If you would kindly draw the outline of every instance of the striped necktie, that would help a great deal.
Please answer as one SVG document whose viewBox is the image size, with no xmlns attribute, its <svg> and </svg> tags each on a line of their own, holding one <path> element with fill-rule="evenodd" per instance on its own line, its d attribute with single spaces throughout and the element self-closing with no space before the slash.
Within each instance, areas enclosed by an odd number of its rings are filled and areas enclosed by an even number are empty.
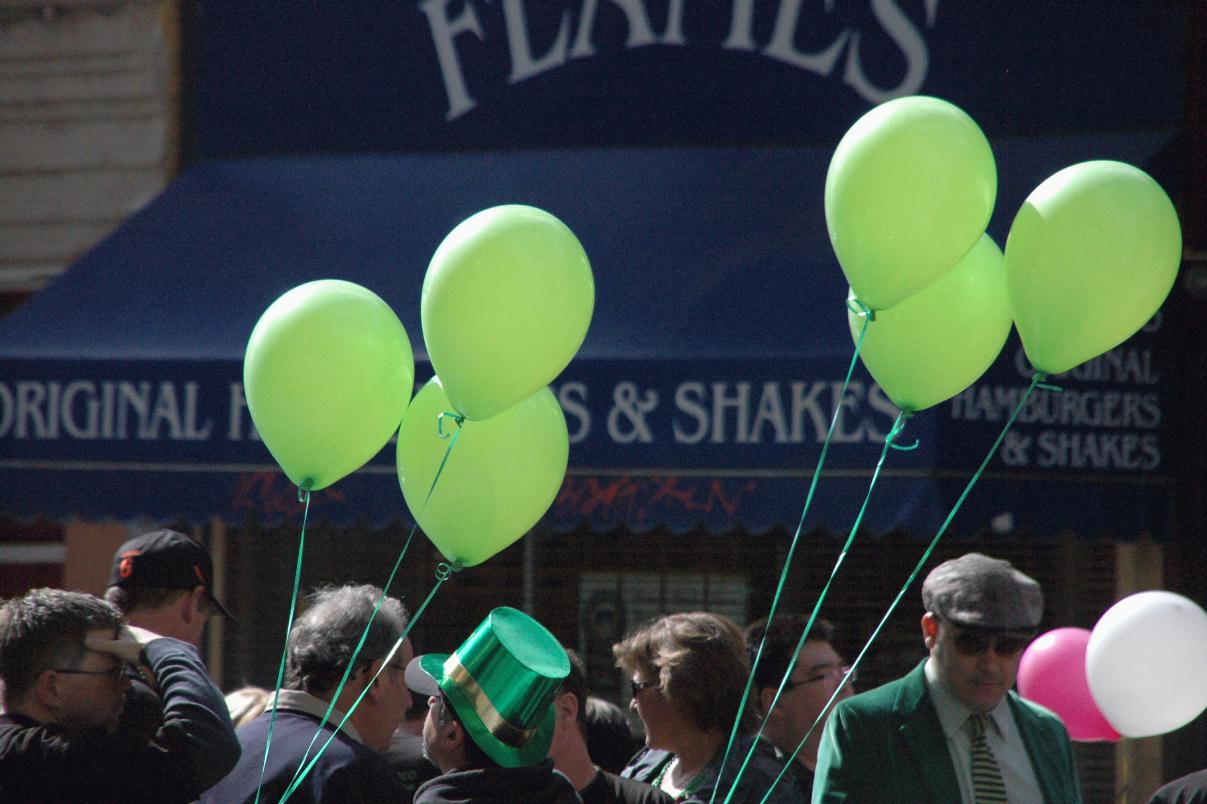
<svg viewBox="0 0 1207 804">
<path fill-rule="evenodd" d="M 999 767 L 987 742 L 985 734 L 988 718 L 983 714 L 974 714 L 969 717 L 971 732 L 971 770 L 973 794 L 975 804 L 995 804 L 1007 802 L 1006 791 Z"/>
</svg>

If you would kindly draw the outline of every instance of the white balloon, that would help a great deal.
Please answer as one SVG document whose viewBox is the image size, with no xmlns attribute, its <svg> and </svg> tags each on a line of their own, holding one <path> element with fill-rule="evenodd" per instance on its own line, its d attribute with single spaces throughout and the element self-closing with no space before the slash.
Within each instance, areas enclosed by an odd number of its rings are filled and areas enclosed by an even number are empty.
<svg viewBox="0 0 1207 804">
<path fill-rule="evenodd" d="M 1167 591 L 1147 591 L 1125 597 L 1105 612 L 1093 629 L 1086 651 L 1086 673 L 1091 693 L 1101 712 L 1119 733 L 1132 738 L 1163 734 L 1187 724 L 1207 707 L 1207 612 L 1192 600 Z"/>
</svg>

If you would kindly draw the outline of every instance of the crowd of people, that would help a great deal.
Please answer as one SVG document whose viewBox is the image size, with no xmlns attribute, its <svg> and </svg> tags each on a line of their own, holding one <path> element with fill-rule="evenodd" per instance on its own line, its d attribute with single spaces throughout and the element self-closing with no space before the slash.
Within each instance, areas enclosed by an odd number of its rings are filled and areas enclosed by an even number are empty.
<svg viewBox="0 0 1207 804">
<path fill-rule="evenodd" d="M 282 689 L 242 688 L 223 697 L 207 674 L 197 649 L 207 617 L 227 612 L 212 593 L 212 561 L 202 545 L 175 531 L 158 531 L 133 539 L 117 551 L 105 600 L 78 592 L 39 588 L 0 606 L 0 665 L 4 710 L 0 718 L 0 800 L 7 802 L 320 802 L 625 802 L 651 804 L 670 802 L 1079 802 L 1081 794 L 1068 735 L 1057 716 L 1012 691 L 1021 653 L 1038 628 L 1044 604 L 1039 585 L 1004 561 L 973 553 L 937 566 L 922 584 L 921 638 L 928 656 L 906 676 L 856 695 L 854 674 L 834 648 L 830 623 L 789 613 L 742 628 L 724 616 L 706 612 L 669 613 L 647 623 L 613 646 L 616 666 L 630 679 L 631 707 L 644 728 L 644 746 L 636 744 L 623 710 L 590 694 L 581 660 L 539 623 L 516 609 L 498 607 L 450 654 L 416 654 L 406 634 L 409 614 L 400 601 L 367 584 L 316 590 L 289 633 Z"/>
</svg>

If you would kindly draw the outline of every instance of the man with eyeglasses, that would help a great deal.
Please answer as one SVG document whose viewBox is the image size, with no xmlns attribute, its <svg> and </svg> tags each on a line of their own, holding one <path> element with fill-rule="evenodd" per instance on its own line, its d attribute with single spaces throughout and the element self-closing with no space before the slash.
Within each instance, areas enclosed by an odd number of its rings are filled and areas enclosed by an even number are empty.
<svg viewBox="0 0 1207 804">
<path fill-rule="evenodd" d="M 203 764 L 221 774 L 232 768 L 240 753 L 223 697 L 209 680 L 196 650 L 188 644 L 138 628 L 125 626 L 122 616 L 112 605 L 90 595 L 54 589 L 37 589 L 0 607 L 0 678 L 3 682 L 5 714 L 0 717 L 0 800 L 7 802 L 190 802 L 203 792 L 193 781 L 193 768 Z M 126 664 L 144 667 L 162 692 L 164 708 L 163 721 L 150 740 L 125 740 L 115 733 L 130 682 L 125 674 Z"/>
<path fill-rule="evenodd" d="M 785 761 L 795 754 L 794 777 L 803 799 L 808 800 L 811 793 L 818 748 L 830 700 L 839 701 L 852 696 L 854 677 L 848 677 L 849 669 L 832 646 L 833 625 L 822 618 L 815 621 L 794 663 L 793 658 L 808 621 L 806 616 L 793 613 L 782 613 L 773 618 L 769 628 L 766 617 L 749 624 L 744 632 L 748 654 L 753 665 L 761 647 L 762 653 L 754 673 L 754 706 L 763 722 L 762 733 L 775 747 L 778 756 Z M 784 688 L 775 701 L 782 682 Z"/>
<path fill-rule="evenodd" d="M 237 730 L 243 753 L 234 770 L 202 797 L 203 804 L 235 804 L 241 802 L 280 801 L 297 776 L 307 771 L 289 801 L 300 803 L 358 804 L 410 802 L 410 793 L 382 756 L 412 703 L 404 678 L 406 664 L 414 655 L 409 639 L 402 639 L 409 617 L 402 603 L 370 585 L 326 586 L 311 595 L 305 611 L 295 620 L 288 637 L 284 688 L 271 700 L 267 711 Z"/>
<path fill-rule="evenodd" d="M 838 704 L 829 718 L 819 751 L 813 801 L 980 802 L 1081 802 L 1081 795 L 1068 733 L 1056 715 L 1012 692 L 1022 652 L 1036 632 L 1042 616 L 1043 599 L 1039 584 L 1005 561 L 971 553 L 935 567 L 923 584 L 922 636 L 930 656 L 904 677 Z"/>
</svg>

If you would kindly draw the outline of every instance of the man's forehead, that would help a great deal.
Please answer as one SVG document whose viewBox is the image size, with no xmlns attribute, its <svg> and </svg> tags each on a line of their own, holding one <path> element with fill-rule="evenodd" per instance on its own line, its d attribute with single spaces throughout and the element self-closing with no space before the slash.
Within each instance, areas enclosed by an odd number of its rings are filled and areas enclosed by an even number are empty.
<svg viewBox="0 0 1207 804">
<path fill-rule="evenodd" d="M 796 667 L 802 671 L 819 670 L 826 669 L 842 659 L 828 642 L 817 640 L 809 640 L 804 645 L 797 659 Z"/>
</svg>

